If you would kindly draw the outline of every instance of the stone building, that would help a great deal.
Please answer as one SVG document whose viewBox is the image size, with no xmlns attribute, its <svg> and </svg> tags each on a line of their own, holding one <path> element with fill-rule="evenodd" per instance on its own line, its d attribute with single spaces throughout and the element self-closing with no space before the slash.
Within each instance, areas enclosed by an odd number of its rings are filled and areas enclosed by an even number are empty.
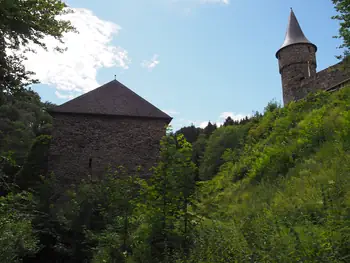
<svg viewBox="0 0 350 263">
<path fill-rule="evenodd" d="M 341 68 L 342 62 L 325 69 L 319 72 L 316 72 L 317 64 L 316 58 L 317 46 L 307 39 L 304 34 L 292 9 L 291 10 L 288 25 L 284 42 L 276 54 L 279 64 L 279 73 L 280 71 L 282 81 L 283 97 L 284 104 L 304 98 L 308 93 L 320 90 L 331 91 L 339 89 L 350 81 L 350 72 L 342 67 Z"/>
<path fill-rule="evenodd" d="M 103 175 L 107 168 L 115 169 L 118 165 L 122 165 L 130 170 L 135 169 L 140 164 L 146 171 L 142 174 L 147 176 L 147 171 L 156 163 L 159 152 L 159 142 L 172 118 L 136 94 L 118 81 L 114 80 L 104 85 L 54 108 L 50 112 L 53 118 L 53 127 L 52 140 L 49 151 L 48 170 L 56 175 L 63 184 L 74 183 L 90 175 L 94 178 L 98 178 Z"/>
</svg>

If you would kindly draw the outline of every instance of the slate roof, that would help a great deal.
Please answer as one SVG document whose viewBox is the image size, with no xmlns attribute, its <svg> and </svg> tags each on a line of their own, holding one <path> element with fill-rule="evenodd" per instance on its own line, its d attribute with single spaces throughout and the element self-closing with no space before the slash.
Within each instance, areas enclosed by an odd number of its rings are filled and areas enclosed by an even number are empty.
<svg viewBox="0 0 350 263">
<path fill-rule="evenodd" d="M 54 108 L 49 112 L 66 113 L 91 114 L 117 116 L 140 117 L 156 118 L 168 120 L 169 123 L 172 118 L 168 115 L 150 103 L 116 80 L 114 80 L 95 89 Z"/>
<path fill-rule="evenodd" d="M 277 50 L 276 56 L 278 59 L 278 54 L 280 50 L 286 47 L 294 44 L 305 43 L 313 45 L 316 49 L 317 51 L 317 47 L 306 38 L 293 11 L 291 8 L 289 19 L 289 21 L 286 33 L 284 42 L 278 51 Z"/>
</svg>

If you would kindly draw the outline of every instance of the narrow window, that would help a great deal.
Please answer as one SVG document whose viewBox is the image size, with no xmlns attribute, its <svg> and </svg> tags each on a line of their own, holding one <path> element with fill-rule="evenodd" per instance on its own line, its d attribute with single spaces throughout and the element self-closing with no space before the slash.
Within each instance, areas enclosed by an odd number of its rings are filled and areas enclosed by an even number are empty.
<svg viewBox="0 0 350 263">
<path fill-rule="evenodd" d="M 89 168 L 91 168 L 92 164 L 92 158 L 90 158 L 89 161 Z"/>
</svg>

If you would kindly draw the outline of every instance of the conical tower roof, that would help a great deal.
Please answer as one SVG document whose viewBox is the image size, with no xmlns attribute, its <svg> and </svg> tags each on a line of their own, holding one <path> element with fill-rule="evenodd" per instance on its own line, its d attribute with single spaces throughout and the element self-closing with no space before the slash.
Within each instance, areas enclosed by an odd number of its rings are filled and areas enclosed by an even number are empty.
<svg viewBox="0 0 350 263">
<path fill-rule="evenodd" d="M 278 53 L 284 48 L 291 45 L 295 44 L 304 43 L 313 45 L 316 49 L 317 51 L 317 47 L 306 38 L 293 11 L 291 7 L 291 9 L 289 19 L 289 21 L 286 33 L 284 42 L 280 48 L 276 53 L 276 57 L 278 57 Z"/>
</svg>

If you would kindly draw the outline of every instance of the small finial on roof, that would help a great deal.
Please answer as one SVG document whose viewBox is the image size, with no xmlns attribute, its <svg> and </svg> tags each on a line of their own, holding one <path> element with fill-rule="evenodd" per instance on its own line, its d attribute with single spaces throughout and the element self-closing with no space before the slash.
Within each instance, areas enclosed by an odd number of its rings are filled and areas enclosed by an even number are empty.
<svg viewBox="0 0 350 263">
<path fill-rule="evenodd" d="M 116 73 L 114 76 L 114 80 L 116 80 Z"/>
<path fill-rule="evenodd" d="M 317 51 L 317 47 L 308 40 L 305 36 L 301 28 L 292 8 L 291 9 L 291 10 L 289 18 L 289 22 L 288 24 L 284 42 L 278 51 L 277 50 L 276 57 L 277 57 L 280 50 L 287 46 L 300 43 L 304 43 L 314 45 L 314 46 Z"/>
<path fill-rule="evenodd" d="M 292 7 L 290 7 L 291 11 L 293 10 Z"/>
</svg>

